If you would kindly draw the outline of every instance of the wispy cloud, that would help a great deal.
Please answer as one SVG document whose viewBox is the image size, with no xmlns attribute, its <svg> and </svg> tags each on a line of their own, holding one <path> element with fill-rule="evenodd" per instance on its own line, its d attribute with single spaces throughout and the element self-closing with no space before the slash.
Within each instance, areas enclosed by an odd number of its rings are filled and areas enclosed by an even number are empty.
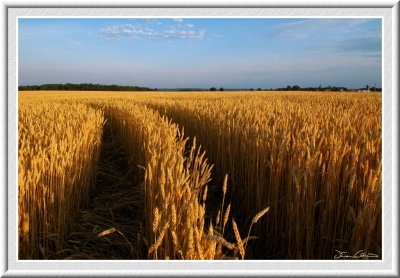
<svg viewBox="0 0 400 278">
<path fill-rule="evenodd" d="M 370 58 L 379 58 L 382 51 L 381 44 L 382 38 L 380 29 L 376 19 L 305 19 L 298 21 L 286 22 L 275 26 L 273 29 L 274 34 L 273 41 L 278 44 L 285 44 L 289 43 L 297 45 L 297 51 L 301 52 L 304 51 L 302 55 L 327 55 L 356 56 Z M 375 24 L 371 24 L 371 20 L 375 21 Z"/>
<path fill-rule="evenodd" d="M 357 52 L 380 52 L 381 50 L 381 38 L 379 37 L 359 37 L 361 38 L 357 38 L 345 40 L 338 43 L 336 47 L 344 51 L 352 52 L 356 51 Z"/>
<path fill-rule="evenodd" d="M 134 39 L 203 39 L 205 35 L 205 30 L 196 30 L 192 28 L 195 26 L 163 26 L 156 29 L 145 26 L 129 24 L 125 24 L 121 25 L 114 25 L 104 28 L 99 31 L 99 35 L 103 38 L 109 40 L 116 40 L 125 38 Z"/>
<path fill-rule="evenodd" d="M 314 38 L 319 37 L 324 38 L 327 34 L 334 35 L 342 36 L 348 33 L 354 33 L 363 26 L 362 25 L 370 21 L 370 19 L 307 19 L 298 21 L 283 23 L 278 25 L 274 27 L 275 34 L 277 39 L 292 39 L 298 40 Z"/>
<path fill-rule="evenodd" d="M 184 22 L 183 21 L 183 19 L 181 18 L 174 18 L 173 21 L 180 23 Z"/>
<path fill-rule="evenodd" d="M 377 58 L 381 57 L 382 49 L 381 40 L 381 36 L 375 37 L 357 37 L 349 39 L 341 40 L 335 43 L 319 43 L 312 45 L 307 45 L 304 49 L 309 52 L 316 53 L 328 53 L 345 55 L 355 55 L 372 58 Z"/>
</svg>

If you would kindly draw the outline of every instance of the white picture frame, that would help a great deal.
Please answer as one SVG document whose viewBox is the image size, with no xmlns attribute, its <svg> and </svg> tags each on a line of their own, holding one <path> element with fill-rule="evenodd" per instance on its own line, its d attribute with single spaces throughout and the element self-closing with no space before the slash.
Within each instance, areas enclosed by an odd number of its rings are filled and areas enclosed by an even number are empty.
<svg viewBox="0 0 400 278">
<path fill-rule="evenodd" d="M 194 1 L 189 4 L 183 1 L 116 1 L 111 4 L 105 0 L 97 1 L 56 1 L 47 0 L 36 3 L 25 1 L 2 1 L 1 9 L 3 25 L 1 36 L 3 40 L 2 64 L 3 108 L 0 114 L 0 121 L 2 128 L 0 151 L 3 155 L 0 161 L 0 180 L 4 181 L 0 191 L 1 214 L 0 219 L 2 230 L 0 234 L 0 274 L 5 277 L 30 276 L 40 277 L 65 276 L 72 277 L 89 276 L 93 277 L 162 276 L 263 276 L 352 276 L 395 277 L 399 275 L 398 258 L 399 233 L 398 216 L 398 167 L 399 71 L 399 1 L 393 1 L 300 1 L 242 1 Z M 17 122 L 18 118 L 17 81 L 17 17 L 58 17 L 62 16 L 75 17 L 153 16 L 168 17 L 189 17 L 207 16 L 250 17 L 254 16 L 281 17 L 379 17 L 383 19 L 383 71 L 382 75 L 383 101 L 383 250 L 382 260 L 369 260 L 345 261 L 323 260 L 226 261 L 34 261 L 17 259 L 17 162 Z"/>
</svg>

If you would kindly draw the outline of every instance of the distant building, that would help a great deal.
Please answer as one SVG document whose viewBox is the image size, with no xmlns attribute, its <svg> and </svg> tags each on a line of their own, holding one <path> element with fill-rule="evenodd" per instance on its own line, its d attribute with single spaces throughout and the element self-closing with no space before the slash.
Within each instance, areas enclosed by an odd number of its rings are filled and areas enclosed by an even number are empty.
<svg viewBox="0 0 400 278">
<path fill-rule="evenodd" d="M 370 87 L 367 83 L 366 88 L 362 88 L 357 90 L 359 92 L 370 92 L 371 90 L 370 91 Z"/>
</svg>

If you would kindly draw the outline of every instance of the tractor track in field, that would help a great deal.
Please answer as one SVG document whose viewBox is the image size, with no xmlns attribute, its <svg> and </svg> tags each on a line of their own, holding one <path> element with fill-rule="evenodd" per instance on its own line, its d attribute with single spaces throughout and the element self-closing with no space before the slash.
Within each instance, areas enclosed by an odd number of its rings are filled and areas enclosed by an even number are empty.
<svg viewBox="0 0 400 278">
<path fill-rule="evenodd" d="M 56 259 L 76 259 L 80 260 L 91 259 L 104 259 L 108 260 L 119 259 L 145 259 L 147 254 L 143 239 L 143 230 L 144 198 L 137 175 L 128 165 L 122 145 L 109 123 L 104 125 L 102 145 L 96 175 L 96 182 L 94 191 L 88 207 L 80 210 L 76 216 L 76 220 L 71 229 L 62 251 L 56 253 L 49 258 Z"/>
</svg>

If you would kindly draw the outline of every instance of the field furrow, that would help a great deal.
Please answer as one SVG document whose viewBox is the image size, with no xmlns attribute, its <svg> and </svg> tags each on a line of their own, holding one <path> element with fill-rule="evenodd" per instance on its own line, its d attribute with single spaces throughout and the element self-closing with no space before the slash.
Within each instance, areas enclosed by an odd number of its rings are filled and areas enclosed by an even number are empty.
<svg viewBox="0 0 400 278">
<path fill-rule="evenodd" d="M 147 244 L 147 252 L 148 258 L 155 259 L 215 259 L 222 258 L 229 253 L 223 250 L 221 241 L 225 242 L 230 248 L 230 255 L 236 256 L 238 249 L 234 244 L 224 241 L 223 236 L 224 231 L 212 226 L 212 219 L 206 219 L 206 208 L 207 188 L 211 174 L 211 167 L 205 158 L 203 153 L 194 140 L 190 144 L 192 148 L 186 149 L 186 144 L 188 140 L 180 129 L 165 118 L 160 116 L 157 112 L 140 105 L 124 100 L 116 100 L 97 104 L 103 105 L 108 121 L 121 139 L 131 167 L 142 170 L 143 181 L 141 187 L 144 194 L 145 219 L 144 226 L 144 240 Z M 226 214 L 225 226 L 230 215 Z"/>
<path fill-rule="evenodd" d="M 120 139 L 111 125 L 107 117 L 104 127 L 103 138 L 97 170 L 95 187 L 88 207 L 79 211 L 76 216 L 70 232 L 67 237 L 64 249 L 53 254 L 52 259 L 78 259 L 82 260 L 93 259 L 106 259 L 110 260 L 119 259 L 143 259 L 143 255 L 146 255 L 145 245 L 143 241 L 143 232 L 144 210 L 143 193 L 140 186 L 139 169 L 130 167 L 126 158 L 126 154 Z"/>
</svg>

